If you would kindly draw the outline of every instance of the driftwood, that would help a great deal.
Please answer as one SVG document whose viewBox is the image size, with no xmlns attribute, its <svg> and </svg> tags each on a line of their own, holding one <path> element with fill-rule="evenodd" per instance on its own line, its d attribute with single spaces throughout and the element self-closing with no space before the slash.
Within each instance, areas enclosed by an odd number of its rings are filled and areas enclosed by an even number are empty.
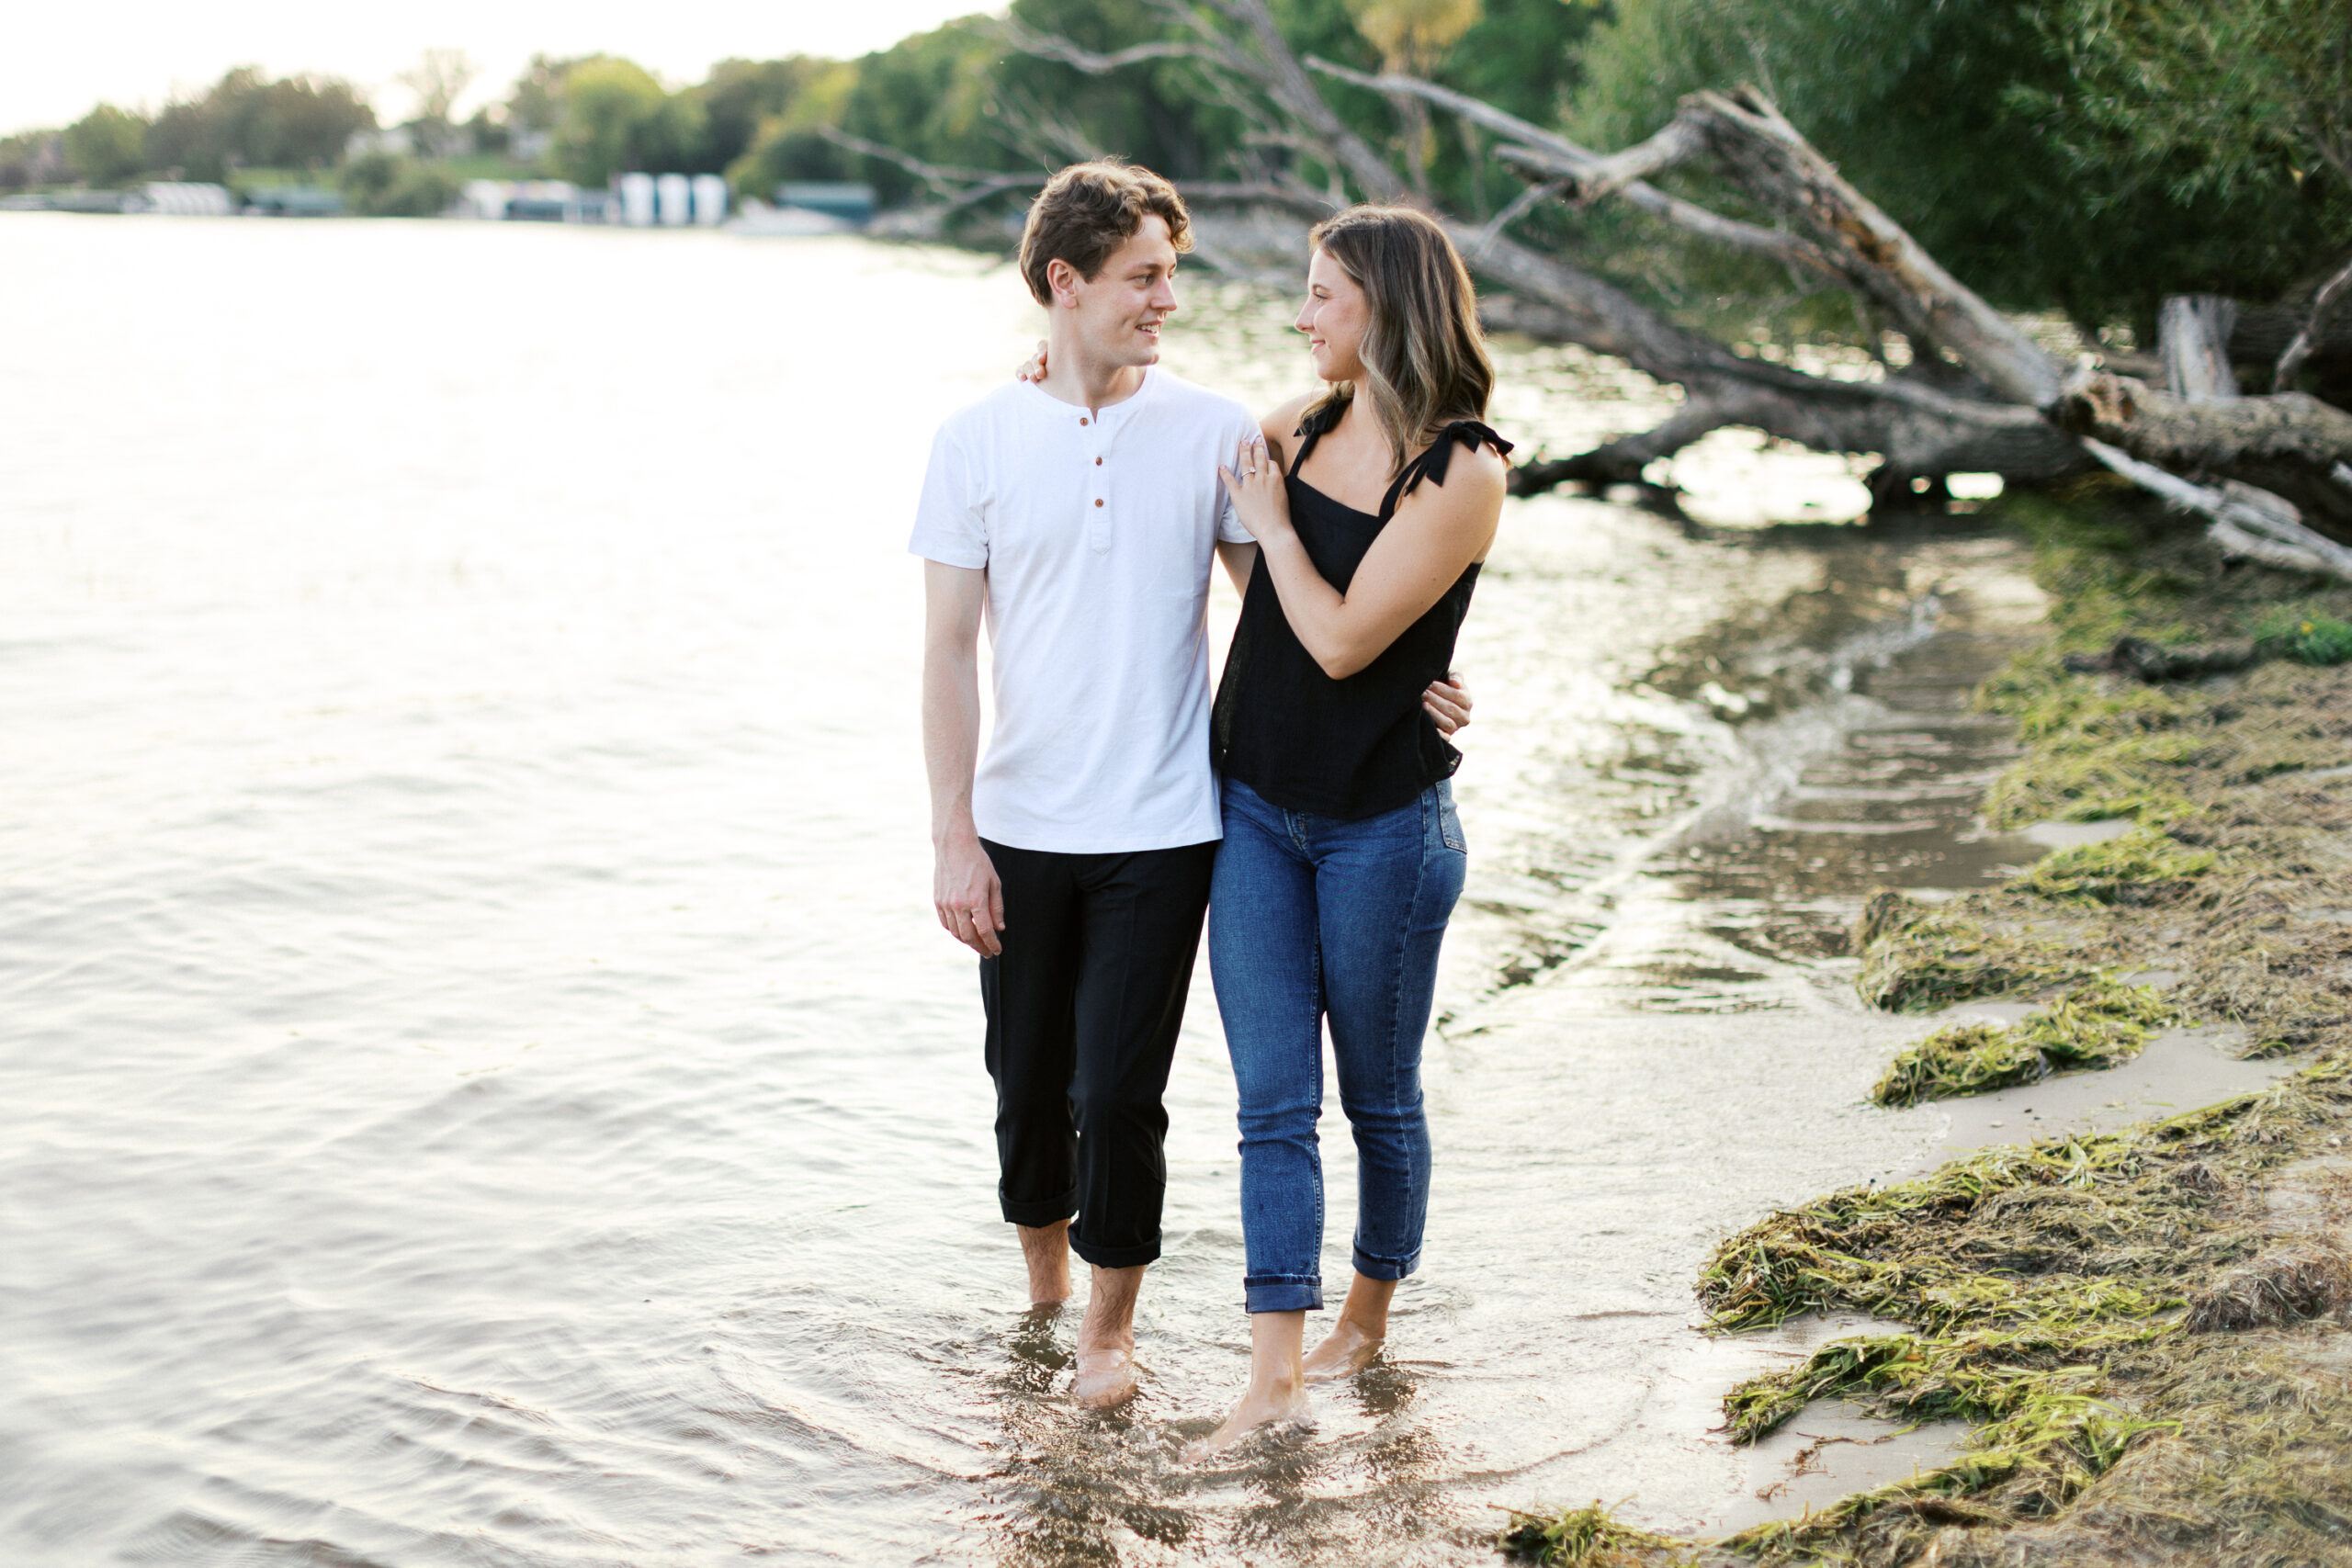
<svg viewBox="0 0 2352 1568">
<path fill-rule="evenodd" d="M 2166 312 L 2165 363 L 2186 396 L 2175 396 L 2094 367 L 2067 376 L 2050 355 L 1933 262 L 1902 229 L 1846 184 L 1759 96 L 1693 94 L 1679 107 L 1677 134 L 1661 133 L 1603 174 L 1645 175 L 1703 153 L 1747 193 L 1804 229 L 1849 277 L 1857 295 L 1881 306 L 1920 342 L 1948 352 L 2006 400 L 2039 410 L 2098 458 L 2173 502 L 2208 514 L 2217 545 L 2271 564 L 2352 578 L 2352 555 L 2337 540 L 2352 535 L 2352 415 L 2302 393 L 2238 398 L 2227 360 L 2235 307 L 2208 298 L 2177 299 Z M 2188 480 L 2189 474 L 2230 481 L 2220 490 Z"/>
<path fill-rule="evenodd" d="M 2207 645 L 2166 647 L 2139 637 L 2120 637 L 2105 655 L 2066 654 L 2063 660 L 2064 668 L 2073 672 L 2115 672 L 2131 674 L 2146 682 L 2199 679 L 2210 675 L 2240 671 L 2260 662 L 2261 653 L 2251 640 L 2239 639 Z"/>
<path fill-rule="evenodd" d="M 2278 393 L 2293 389 L 2294 380 L 2321 341 L 2321 335 L 2334 307 L 2352 287 L 2352 262 L 2348 262 L 2317 290 L 2309 313 L 2285 349 L 2279 353 L 2274 367 L 2272 390 Z"/>
<path fill-rule="evenodd" d="M 2166 298 L 2159 312 L 2159 355 L 2170 396 L 2188 403 L 2221 401 L 2237 398 L 2239 390 L 2230 360 L 2229 343 L 2236 314 L 2235 302 L 2214 295 L 2184 295 Z"/>
<path fill-rule="evenodd" d="M 2283 393 L 2191 403 L 2132 379 L 2086 368 L 2071 376 L 2051 411 L 2054 422 L 2071 433 L 2091 437 L 2175 475 L 2201 475 L 2233 479 L 2280 497 L 2314 527 L 2338 539 L 2352 537 L 2352 414 L 2302 393 Z"/>
</svg>

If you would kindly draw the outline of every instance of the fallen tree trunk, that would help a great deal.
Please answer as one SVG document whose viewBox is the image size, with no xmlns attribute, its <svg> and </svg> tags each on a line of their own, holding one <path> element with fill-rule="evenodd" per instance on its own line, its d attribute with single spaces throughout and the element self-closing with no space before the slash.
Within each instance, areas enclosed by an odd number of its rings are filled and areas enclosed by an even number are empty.
<svg viewBox="0 0 2352 1568">
<path fill-rule="evenodd" d="M 1872 489 L 1885 501 L 1954 471 L 1992 471 L 2015 483 L 2058 478 L 2092 462 L 2074 435 L 2091 433 L 2139 463 L 2226 476 L 2277 491 L 2316 518 L 2352 518 L 2351 441 L 2352 416 L 2298 395 L 2189 404 L 2117 379 L 2068 381 L 2064 367 L 2019 327 L 1958 282 L 1900 226 L 1860 194 L 1757 92 L 1695 94 L 1684 99 L 1672 124 L 1639 146 L 1606 157 L 1453 90 L 1397 74 L 1374 77 L 1294 55 L 1263 0 L 1149 0 L 1171 28 L 1168 39 L 1109 54 L 1009 27 L 1012 46 L 1099 74 L 1163 59 L 1192 61 L 1245 122 L 1250 177 L 1227 184 L 1272 207 L 1307 214 L 1348 200 L 1343 179 L 1370 199 L 1434 206 L 1413 180 L 1348 127 L 1317 92 L 1310 71 L 1370 88 L 1409 107 L 1408 130 L 1427 105 L 1448 109 L 1501 140 L 1492 155 L 1537 182 L 1485 225 L 1435 210 L 1474 269 L 1521 297 L 1521 319 L 1684 389 L 1686 405 L 1655 429 L 1521 471 L 1522 491 L 1566 480 L 1616 483 L 1713 430 L 1735 423 L 1821 450 L 1882 454 Z M 1834 379 L 1747 356 L 1672 321 L 1623 289 L 1561 257 L 1527 248 L 1504 232 L 1514 219 L 1551 196 L 1623 199 L 1691 233 L 1784 262 L 1798 275 L 1836 282 L 1912 340 L 1914 365 L 1875 382 Z M 1734 220 L 1648 185 L 1647 176 L 1702 158 L 1791 225 L 1795 233 Z M 1318 191 L 1295 172 L 1301 157 L 1321 164 L 1330 183 Z M 2206 355 L 2224 368 L 2199 384 L 2223 392 L 2228 354 Z"/>
<path fill-rule="evenodd" d="M 2164 359 L 2185 397 L 2157 392 L 2142 383 L 2093 368 L 2065 375 L 2052 355 L 1932 261 L 1902 229 L 1858 193 L 1759 96 L 1745 90 L 1738 95 L 1694 94 L 1684 99 L 1673 126 L 1596 173 L 1596 189 L 1704 154 L 1751 196 L 1804 227 L 1861 297 L 1883 307 L 1919 341 L 1949 351 L 2002 396 L 2043 412 L 2057 429 L 2101 442 L 2141 464 L 2126 473 L 2218 477 L 2265 493 L 2278 502 L 2267 532 L 2217 513 L 2216 527 L 2260 559 L 2289 551 L 2313 570 L 2336 570 L 2335 551 L 2320 549 L 2324 536 L 2352 539 L 2352 414 L 2299 392 L 2237 398 L 2225 351 L 2236 309 L 2227 300 L 2184 297 L 2168 307 Z"/>
<path fill-rule="evenodd" d="M 1523 247 L 1503 231 L 1510 217 L 1544 195 L 1539 185 L 1498 222 L 1476 224 L 1441 210 L 1435 212 L 1476 271 L 1515 292 L 1520 326 L 1621 359 L 1689 394 L 1684 410 L 1654 430 L 1613 440 L 1589 454 L 1523 466 L 1514 484 L 1524 494 L 1566 481 L 1602 485 L 1636 479 L 1645 467 L 1716 429 L 1736 423 L 1815 449 L 1882 454 L 1871 490 L 1885 502 L 1909 501 L 1921 482 L 1939 493 L 1950 472 L 1991 470 L 2017 482 L 2042 481 L 2092 467 L 2074 444 L 2031 413 L 1977 390 L 1961 395 L 1915 377 L 1858 382 L 1824 378 L 1733 352 L 1728 346 L 1680 326 L 1615 285 L 1562 258 Z M 1422 202 L 1407 179 L 1340 120 L 1313 87 L 1309 71 L 1447 109 L 1575 171 L 1600 161 L 1566 139 L 1477 101 L 1406 76 L 1369 77 L 1321 60 L 1297 61 L 1261 0 L 1210 0 L 1231 31 L 1211 28 L 1202 12 L 1159 6 L 1187 34 L 1182 41 L 1152 45 L 1148 58 L 1187 57 L 1234 84 L 1226 100 L 1252 119 L 1257 141 L 1312 153 L 1375 200 Z M 1824 283 L 1840 278 L 1837 268 L 1807 237 L 1725 218 L 1636 181 L 1616 181 L 1619 196 L 1712 241 L 1772 257 Z M 1218 186 L 1310 218 L 1344 203 L 1344 193 L 1318 191 L 1278 164 L 1261 180 Z M 1068 40 L 1010 27 L 1004 36 L 1015 47 L 1091 73 L 1111 73 L 1148 57 L 1133 50 L 1099 54 Z"/>
<path fill-rule="evenodd" d="M 2109 372 L 2085 369 L 2069 378 L 2051 411 L 2055 423 L 2071 433 L 2096 439 L 2151 465 L 2178 474 L 2210 475 L 2234 479 L 2290 502 L 2312 527 L 2340 541 L 2352 540 L 2352 414 L 2302 393 L 2285 393 L 2193 403 Z"/>
<path fill-rule="evenodd" d="M 1878 381 L 1839 381 L 1735 354 L 1724 345 L 1668 321 L 1619 288 L 1555 257 L 1541 254 L 1455 220 L 1444 220 L 1474 266 L 1547 309 L 1515 312 L 1521 324 L 1625 361 L 1646 374 L 1685 389 L 1686 408 L 1655 428 L 1571 457 L 1524 464 L 1513 484 L 1518 493 L 1535 493 L 1565 481 L 1600 485 L 1634 481 L 1647 465 L 1720 428 L 1738 425 L 1817 450 L 1879 454 L 1882 461 L 1868 481 L 1874 499 L 1884 503 L 1908 503 L 1919 480 L 1938 494 L 1951 473 L 1989 471 L 2018 483 L 2046 482 L 2092 468 L 2077 446 L 2030 408 L 1955 394 L 1901 375 Z"/>
</svg>

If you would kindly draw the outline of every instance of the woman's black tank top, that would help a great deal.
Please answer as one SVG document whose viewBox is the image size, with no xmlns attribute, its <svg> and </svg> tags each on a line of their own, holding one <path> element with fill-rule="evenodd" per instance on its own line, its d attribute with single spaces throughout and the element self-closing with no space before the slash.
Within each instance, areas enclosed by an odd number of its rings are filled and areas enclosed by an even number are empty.
<svg viewBox="0 0 2352 1568">
<path fill-rule="evenodd" d="M 1461 755 L 1442 735 L 1420 702 L 1426 685 L 1447 673 L 1479 570 L 1474 562 L 1434 604 L 1364 669 L 1341 680 L 1329 676 L 1299 640 L 1284 614 L 1271 573 L 1261 565 L 1251 577 L 1214 707 L 1213 743 L 1217 767 L 1277 807 L 1351 820 L 1402 807 L 1457 769 Z M 1454 446 L 1490 445 L 1506 456 L 1512 446 L 1482 423 L 1465 420 L 1448 424 L 1390 485 L 1376 516 L 1341 504 L 1296 478 L 1317 443 L 1344 408 L 1312 414 L 1297 432 L 1306 438 L 1285 479 L 1292 521 L 1311 561 L 1325 581 L 1343 594 L 1373 541 L 1423 477 L 1442 487 Z"/>
</svg>

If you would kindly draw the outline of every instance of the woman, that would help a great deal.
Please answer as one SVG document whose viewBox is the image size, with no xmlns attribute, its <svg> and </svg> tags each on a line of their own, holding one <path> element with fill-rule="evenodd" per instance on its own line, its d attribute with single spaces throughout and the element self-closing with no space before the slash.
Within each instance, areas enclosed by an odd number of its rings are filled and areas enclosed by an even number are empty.
<svg viewBox="0 0 2352 1568">
<path fill-rule="evenodd" d="M 1306 1417 L 1306 1382 L 1351 1376 L 1379 1352 L 1394 1290 L 1419 1261 L 1431 1160 L 1418 1067 L 1442 934 L 1464 878 L 1466 849 L 1447 782 L 1460 761 L 1422 696 L 1444 674 L 1506 495 L 1508 444 L 1481 422 L 1492 383 L 1466 270 L 1441 227 L 1419 211 L 1363 206 L 1315 229 L 1306 301 L 1297 320 L 1327 390 L 1279 408 L 1223 474 L 1243 524 L 1261 544 L 1214 712 L 1225 830 L 1211 886 L 1211 967 L 1238 1088 L 1251 1375 L 1241 1402 L 1196 1453 L 1215 1452 L 1257 1427 Z M 1327 1019 L 1360 1166 L 1353 1278 L 1336 1325 L 1310 1356 L 1304 1353 L 1305 1316 L 1320 1306 L 1323 1200 L 1316 1127 L 1321 1103 L 1321 1032 Z M 1301 438 L 1285 474 L 1283 442 Z"/>
</svg>

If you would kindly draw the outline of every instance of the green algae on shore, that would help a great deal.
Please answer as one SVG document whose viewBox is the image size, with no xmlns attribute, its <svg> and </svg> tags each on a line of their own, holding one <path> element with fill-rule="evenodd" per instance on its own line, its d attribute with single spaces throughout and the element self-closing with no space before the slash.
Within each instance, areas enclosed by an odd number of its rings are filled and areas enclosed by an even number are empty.
<svg viewBox="0 0 2352 1568">
<path fill-rule="evenodd" d="M 2305 1054 L 2310 1065 L 2270 1089 L 2124 1131 L 1982 1150 L 1894 1187 L 1851 1189 L 1776 1214 L 1724 1241 L 1704 1267 L 1698 1292 L 1719 1331 L 1762 1327 L 1804 1312 L 1865 1312 L 1897 1330 L 1823 1344 L 1799 1365 L 1741 1383 L 1724 1402 L 1733 1439 L 1750 1443 L 1823 1399 L 1901 1423 L 1958 1417 L 1975 1427 L 1962 1454 L 1910 1478 L 1705 1545 L 1646 1536 L 1589 1509 L 1556 1517 L 1573 1557 L 1518 1515 L 1510 1541 L 1552 1562 L 1897 1565 L 2352 1564 L 2352 590 L 2222 560 L 2191 531 L 2092 484 L 2065 501 L 2018 497 L 2007 510 L 2034 537 L 2052 637 L 1979 690 L 1982 706 L 2016 716 L 2027 751 L 1987 795 L 1996 825 L 2127 818 L 2127 833 L 2053 855 L 2001 886 L 1931 905 L 1885 892 L 1870 901 L 1856 933 L 1863 999 L 1899 1011 L 2000 997 L 2042 1004 L 2018 1024 L 1947 1027 L 1896 1058 L 1873 1097 L 1894 1106 L 2127 1060 L 2154 1026 L 2177 1020 L 2240 1025 L 2250 1055 Z M 2269 660 L 2233 674 L 2157 687 L 2065 659 L 2130 636 L 2163 644 L 2249 637 Z M 2124 981 L 2153 970 L 2177 977 L 2161 993 Z"/>
</svg>

